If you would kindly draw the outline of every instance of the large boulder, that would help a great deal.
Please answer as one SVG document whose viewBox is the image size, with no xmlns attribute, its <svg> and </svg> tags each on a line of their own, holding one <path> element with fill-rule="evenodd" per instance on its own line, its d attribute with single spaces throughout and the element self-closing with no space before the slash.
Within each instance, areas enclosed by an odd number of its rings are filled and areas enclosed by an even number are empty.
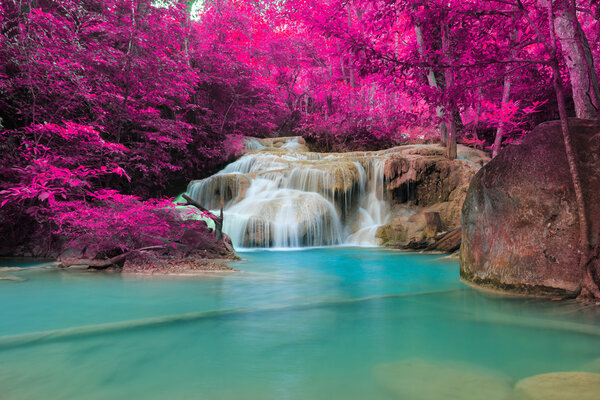
<svg viewBox="0 0 600 400">
<path fill-rule="evenodd" d="M 462 243 L 460 257 L 462 279 L 473 284 L 494 289 L 533 295 L 570 296 L 577 293 L 583 272 L 578 265 L 579 255 L 579 227 L 576 201 L 559 121 L 541 124 L 518 145 L 510 145 L 477 173 L 470 185 L 462 211 Z M 600 191 L 600 125 L 596 122 L 573 119 L 570 123 L 574 146 L 579 163 L 592 239 L 596 246 L 600 231 L 600 203 L 597 198 Z"/>
</svg>

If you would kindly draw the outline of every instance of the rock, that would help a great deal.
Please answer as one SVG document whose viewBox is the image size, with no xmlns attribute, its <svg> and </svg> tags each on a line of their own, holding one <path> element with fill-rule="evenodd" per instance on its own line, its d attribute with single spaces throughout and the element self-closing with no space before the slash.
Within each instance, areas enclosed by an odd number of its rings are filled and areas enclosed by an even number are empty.
<svg viewBox="0 0 600 400">
<path fill-rule="evenodd" d="M 411 242 L 420 242 L 426 240 L 428 237 L 426 233 L 426 218 L 424 212 L 416 212 L 412 211 L 412 213 L 402 213 L 405 215 L 392 219 L 389 223 L 379 227 L 376 233 L 376 236 L 380 241 L 382 245 L 390 247 L 401 247 Z"/>
<path fill-rule="evenodd" d="M 222 241 L 225 249 L 228 253 L 235 254 L 234 248 L 233 245 L 231 238 L 227 235 L 223 233 L 222 236 Z"/>
<path fill-rule="evenodd" d="M 589 373 L 585 372 L 558 372 L 539 375 L 524 379 L 518 382 L 515 387 L 515 400 L 598 400 L 600 397 L 600 374 Z"/>
<path fill-rule="evenodd" d="M 130 273 L 157 274 L 165 275 L 170 274 L 188 274 L 200 272 L 237 271 L 224 263 L 228 260 L 211 259 L 207 259 L 200 253 L 183 258 L 162 256 L 155 253 L 148 252 L 134 255 L 126 260 L 121 272 Z"/>
<path fill-rule="evenodd" d="M 60 260 L 61 259 L 75 259 L 73 258 L 83 259 L 84 257 L 85 248 L 73 247 L 71 247 L 66 249 L 62 252 L 61 253 L 59 257 L 59 262 Z"/>
<path fill-rule="evenodd" d="M 446 252 L 451 253 L 456 251 L 460 248 L 461 242 L 461 237 L 462 235 L 460 227 L 449 232 L 436 236 L 431 246 L 426 250 L 434 250 Z"/>
<path fill-rule="evenodd" d="M 490 371 L 463 363 L 438 363 L 425 360 L 416 359 L 376 366 L 374 370 L 375 380 L 396 398 L 410 400 L 509 400 L 512 393 L 512 386 L 509 379 Z"/>
<path fill-rule="evenodd" d="M 71 247 L 63 250 L 57 258 L 59 262 L 58 268 L 64 268 L 73 267 L 77 265 L 86 266 L 87 268 L 87 261 L 95 258 L 98 252 L 97 247 L 93 245 L 88 246 L 78 247 Z"/>
<path fill-rule="evenodd" d="M 407 231 L 403 223 L 401 218 L 395 218 L 389 223 L 381 226 L 377 229 L 376 234 L 376 238 L 380 241 L 380 245 L 391 247 L 396 247 L 404 245 L 407 241 L 406 235 Z"/>
<path fill-rule="evenodd" d="M 377 231 L 376 236 L 383 246 L 403 248 L 403 249 L 432 251 L 453 252 L 459 249 L 461 241 L 460 226 L 447 232 L 439 232 L 443 229 L 440 216 L 438 212 L 428 211 L 414 212 L 412 213 L 402 213 L 405 215 L 393 219 L 388 223 L 379 227 Z M 429 210 L 432 208 L 427 208 L 424 210 Z"/>
<path fill-rule="evenodd" d="M 399 204 L 410 203 L 415 206 L 426 207 L 439 207 L 435 211 L 439 212 L 443 227 L 452 229 L 460 225 L 460 212 L 470 181 L 483 163 L 487 162 L 488 158 L 483 152 L 459 146 L 459 160 L 448 160 L 441 149 L 428 146 L 406 146 L 401 150 L 397 149 L 387 157 L 384 169 L 384 173 L 392 204 Z M 439 204 L 445 204 L 442 208 Z"/>
<path fill-rule="evenodd" d="M 191 182 L 188 186 L 188 192 L 190 197 L 207 209 L 216 210 L 220 209 L 220 202 L 222 197 L 224 206 L 231 202 L 237 202 L 243 200 L 250 185 L 250 178 L 242 174 L 217 174 L 205 179 Z"/>
<path fill-rule="evenodd" d="M 430 211 L 439 213 L 442 223 L 444 229 L 454 229 L 460 226 L 461 210 L 463 203 L 464 197 L 460 197 L 455 200 L 450 201 L 446 202 L 442 202 L 434 204 L 426 208 L 426 209 Z M 465 186 L 464 194 L 466 195 L 466 188 Z"/>
<path fill-rule="evenodd" d="M 573 186 L 565 153 L 559 120 L 539 125 L 518 145 L 510 145 L 477 173 L 470 185 L 462 211 L 462 245 L 460 254 L 461 274 L 462 279 L 473 284 L 522 294 L 556 296 L 571 296 L 577 293 L 582 274 L 577 262 L 579 258 L 578 240 L 579 234 L 577 211 Z M 570 123 L 575 151 L 580 161 L 580 172 L 584 188 L 591 236 L 597 242 L 600 232 L 600 203 L 596 200 L 600 189 L 600 141 L 596 135 L 600 129 L 600 124 L 591 121 L 572 119 Z"/>
<path fill-rule="evenodd" d="M 429 211 L 424 213 L 425 217 L 426 225 L 426 233 L 428 237 L 433 237 L 439 232 L 441 232 L 443 227 L 440 215 L 438 212 L 433 212 Z"/>
</svg>

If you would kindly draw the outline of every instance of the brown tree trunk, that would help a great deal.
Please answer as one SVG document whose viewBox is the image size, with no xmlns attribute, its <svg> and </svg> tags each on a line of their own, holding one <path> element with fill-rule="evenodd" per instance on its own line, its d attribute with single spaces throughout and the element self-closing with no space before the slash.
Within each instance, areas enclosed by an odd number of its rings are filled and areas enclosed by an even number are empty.
<svg viewBox="0 0 600 400">
<path fill-rule="evenodd" d="M 576 114 L 577 118 L 590 119 L 599 118 L 600 106 L 600 89 L 589 43 L 577 18 L 575 0 L 556 0 L 554 4 L 554 27 L 556 36 L 560 43 L 568 70 L 572 88 Z"/>
</svg>

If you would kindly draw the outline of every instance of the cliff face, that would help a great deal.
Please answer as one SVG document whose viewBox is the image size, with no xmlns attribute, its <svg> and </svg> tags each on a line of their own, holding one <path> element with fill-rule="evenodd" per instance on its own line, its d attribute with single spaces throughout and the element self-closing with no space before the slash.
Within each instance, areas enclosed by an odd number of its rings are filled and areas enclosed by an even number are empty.
<svg viewBox="0 0 600 400">
<path fill-rule="evenodd" d="M 579 256 L 577 208 L 559 123 L 555 121 L 538 126 L 520 145 L 510 146 L 477 173 L 468 190 L 462 211 L 462 245 L 460 254 L 462 279 L 474 284 L 505 291 L 539 295 L 571 295 L 577 291 L 583 272 L 578 265 Z M 570 121 L 584 189 L 593 245 L 597 245 L 600 229 L 600 141 L 598 135 L 600 125 L 594 122 L 574 119 Z"/>
</svg>

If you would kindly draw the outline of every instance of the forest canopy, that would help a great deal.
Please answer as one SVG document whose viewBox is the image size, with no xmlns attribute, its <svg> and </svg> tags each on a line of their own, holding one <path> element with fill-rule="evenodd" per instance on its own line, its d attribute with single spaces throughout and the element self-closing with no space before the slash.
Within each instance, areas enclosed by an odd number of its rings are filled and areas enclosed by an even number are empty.
<svg viewBox="0 0 600 400">
<path fill-rule="evenodd" d="M 440 141 L 448 146 L 448 157 L 456 157 L 456 141 L 496 152 L 527 134 L 537 123 L 560 117 L 555 82 L 564 91 L 564 115 L 597 119 L 600 102 L 597 74 L 600 54 L 600 5 L 594 0 L 569 1 L 473 0 L 460 1 L 298 0 L 276 1 L 223 0 L 206 1 L 96 0 L 5 0 L 0 3 L 0 169 L 0 233 L 9 249 L 37 234 L 49 248 L 57 235 L 73 236 L 73 209 L 88 214 L 107 207 L 122 212 L 124 219 L 149 206 L 148 199 L 179 193 L 188 181 L 207 176 L 241 153 L 244 136 L 274 136 L 303 135 L 313 149 L 328 151 L 374 150 L 404 143 Z"/>
</svg>

